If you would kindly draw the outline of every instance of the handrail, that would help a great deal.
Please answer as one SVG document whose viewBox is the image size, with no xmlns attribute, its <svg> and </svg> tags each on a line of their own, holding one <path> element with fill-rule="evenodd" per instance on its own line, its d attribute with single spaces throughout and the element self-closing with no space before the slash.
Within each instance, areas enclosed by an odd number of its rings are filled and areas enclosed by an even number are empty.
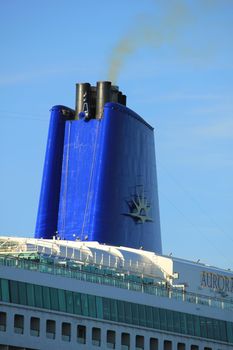
<svg viewBox="0 0 233 350">
<path fill-rule="evenodd" d="M 182 301 L 211 307 L 215 307 L 226 310 L 233 310 L 233 302 L 225 300 L 221 298 L 214 298 L 182 290 L 169 286 L 165 287 L 158 284 L 153 284 L 141 283 L 129 280 L 124 276 L 119 276 L 106 275 L 95 272 L 85 271 L 81 269 L 53 265 L 40 262 L 32 261 L 25 259 L 20 259 L 13 257 L 6 256 L 0 258 L 0 266 L 4 266 L 29 270 L 36 272 L 47 273 L 55 275 L 59 275 L 65 277 L 74 278 L 83 281 L 105 285 L 107 285 L 153 295 L 161 297 L 165 297 Z"/>
</svg>

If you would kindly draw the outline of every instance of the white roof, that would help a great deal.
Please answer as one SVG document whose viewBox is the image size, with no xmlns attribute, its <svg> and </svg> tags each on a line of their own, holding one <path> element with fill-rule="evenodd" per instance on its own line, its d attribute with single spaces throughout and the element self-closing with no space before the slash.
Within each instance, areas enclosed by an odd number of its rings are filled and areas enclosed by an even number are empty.
<svg viewBox="0 0 233 350">
<path fill-rule="evenodd" d="M 92 241 L 75 241 L 38 239 L 32 238 L 2 237 L 0 239 L 0 254 L 8 253 L 7 254 L 30 252 L 38 252 L 52 256 L 65 259 L 69 259 L 103 265 L 107 267 L 119 269 L 126 271 L 158 278 L 162 280 L 166 280 L 171 278 L 173 273 L 172 260 L 168 257 L 163 257 L 147 251 L 125 247 L 119 247 L 102 244 Z"/>
</svg>

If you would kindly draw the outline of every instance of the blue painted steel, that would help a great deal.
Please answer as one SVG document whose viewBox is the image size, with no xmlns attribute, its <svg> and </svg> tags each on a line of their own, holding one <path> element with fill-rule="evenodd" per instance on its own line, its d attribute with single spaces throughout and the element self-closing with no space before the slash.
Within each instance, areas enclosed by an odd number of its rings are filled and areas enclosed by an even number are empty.
<svg viewBox="0 0 233 350">
<path fill-rule="evenodd" d="M 70 115 L 74 112 L 70 109 L 63 106 L 54 106 L 51 111 L 50 123 L 47 144 L 44 167 L 41 190 L 38 211 L 35 233 L 35 238 L 52 238 L 56 233 L 57 229 L 58 213 L 60 193 L 61 175 L 63 151 L 64 140 L 65 124 L 66 120 L 70 118 Z"/>
<path fill-rule="evenodd" d="M 156 167 L 153 129 L 141 118 L 131 110 L 121 105 L 114 103 L 106 103 L 104 110 L 104 115 L 101 120 L 91 119 L 90 121 L 80 120 L 66 122 L 59 212 L 58 219 L 58 231 L 61 238 L 69 240 L 90 240 L 117 246 L 121 245 L 153 251 L 158 253 L 162 253 L 161 242 Z M 136 208 L 135 203 L 139 205 L 138 214 Z M 144 220 L 146 216 L 148 221 Z"/>
</svg>

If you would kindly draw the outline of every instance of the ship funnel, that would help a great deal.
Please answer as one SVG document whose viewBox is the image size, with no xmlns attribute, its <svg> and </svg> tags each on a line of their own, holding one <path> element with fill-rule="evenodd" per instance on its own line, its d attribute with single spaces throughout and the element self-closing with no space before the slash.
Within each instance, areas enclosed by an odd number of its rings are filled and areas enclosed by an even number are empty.
<svg viewBox="0 0 233 350">
<path fill-rule="evenodd" d="M 126 107 L 126 97 L 117 86 L 108 81 L 100 81 L 93 86 L 87 82 L 76 84 L 76 111 L 63 106 L 56 106 L 52 108 L 40 200 L 37 219 L 35 238 L 51 239 L 55 236 L 60 239 L 71 241 L 95 241 L 109 245 L 130 247 L 136 249 L 140 248 L 162 254 L 155 153 L 153 129 L 149 124 L 133 111 Z"/>
</svg>

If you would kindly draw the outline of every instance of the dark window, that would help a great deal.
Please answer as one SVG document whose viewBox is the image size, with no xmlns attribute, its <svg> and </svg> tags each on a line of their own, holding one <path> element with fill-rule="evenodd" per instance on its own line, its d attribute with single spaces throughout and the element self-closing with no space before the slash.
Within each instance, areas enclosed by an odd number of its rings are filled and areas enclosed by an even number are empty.
<svg viewBox="0 0 233 350">
<path fill-rule="evenodd" d="M 89 316 L 91 317 L 95 317 L 96 319 L 96 309 L 95 296 L 91 295 L 88 295 L 88 300 Z"/>
<path fill-rule="evenodd" d="M 116 337 L 115 331 L 109 330 L 107 330 L 107 348 L 111 349 L 115 349 Z"/>
<path fill-rule="evenodd" d="M 132 317 L 131 304 L 133 309 L 134 306 L 135 305 L 127 302 L 124 303 L 125 317 L 125 322 L 131 324 L 132 324 Z"/>
<path fill-rule="evenodd" d="M 144 337 L 139 335 L 136 335 L 136 349 L 139 350 L 144 350 Z"/>
<path fill-rule="evenodd" d="M 81 297 L 80 293 L 75 293 L 73 294 L 74 308 L 74 313 L 80 315 L 82 315 L 81 302 Z"/>
<path fill-rule="evenodd" d="M 43 307 L 42 292 L 42 287 L 37 285 L 34 285 L 35 299 L 35 306 L 37 307 L 41 307 L 41 308 Z"/>
<path fill-rule="evenodd" d="M 194 323 L 194 330 L 195 336 L 199 336 L 201 335 L 200 324 L 200 320 L 199 316 L 193 315 Z"/>
<path fill-rule="evenodd" d="M 140 305 L 138 306 L 139 316 L 139 324 L 142 326 L 146 326 L 146 316 L 145 307 L 144 305 Z"/>
<path fill-rule="evenodd" d="M 51 309 L 50 296 L 50 294 L 49 287 L 47 287 L 43 286 L 42 289 L 43 306 L 43 307 L 47 309 Z"/>
<path fill-rule="evenodd" d="M 103 310 L 102 297 L 100 297 L 96 296 L 96 304 L 97 318 L 103 319 Z"/>
<path fill-rule="evenodd" d="M 215 319 L 212 320 L 213 325 L 214 339 L 219 340 L 221 340 L 220 331 L 220 329 L 219 320 Z"/>
<path fill-rule="evenodd" d="M 121 338 L 121 348 L 122 350 L 126 350 L 130 349 L 130 334 L 126 333 L 122 333 Z"/>
<path fill-rule="evenodd" d="M 177 350 L 185 350 L 185 344 L 183 343 L 177 343 Z"/>
<path fill-rule="evenodd" d="M 17 281 L 10 281 L 10 294 L 11 302 L 14 303 L 19 303 L 18 287 L 18 285 Z"/>
<path fill-rule="evenodd" d="M 139 325 L 139 318 L 138 305 L 133 303 L 132 306 L 132 318 L 133 324 L 138 325 Z"/>
<path fill-rule="evenodd" d="M 7 317 L 5 312 L 0 312 L 0 331 L 6 332 L 4 331 L 6 331 L 6 327 Z"/>
<path fill-rule="evenodd" d="M 182 313 L 180 313 L 180 325 L 181 333 L 183 334 L 187 334 L 187 326 L 186 319 L 186 315 Z"/>
<path fill-rule="evenodd" d="M 66 311 L 66 304 L 65 291 L 60 289 L 58 291 L 58 297 L 59 307 L 59 311 L 67 312 Z"/>
<path fill-rule="evenodd" d="M 125 322 L 124 311 L 124 302 L 119 300 L 117 300 L 118 316 L 118 321 L 121 322 Z"/>
<path fill-rule="evenodd" d="M 145 310 L 146 314 L 146 324 L 147 322 L 146 326 L 152 328 L 153 326 L 153 315 L 152 308 L 148 306 L 145 306 L 146 312 Z"/>
<path fill-rule="evenodd" d="M 110 301 L 111 318 L 112 321 L 116 321 L 116 322 L 118 321 L 117 314 L 117 304 L 116 300 L 112 299 Z"/>
<path fill-rule="evenodd" d="M 160 325 L 161 329 L 166 330 L 167 330 L 167 321 L 166 314 L 166 310 L 162 309 L 159 309 L 160 323 Z"/>
<path fill-rule="evenodd" d="M 18 286 L 19 298 L 19 303 L 23 305 L 27 305 L 27 298 L 26 283 L 20 282 L 18 282 Z"/>
<path fill-rule="evenodd" d="M 46 337 L 50 339 L 55 339 L 56 335 L 56 322 L 53 320 L 46 320 Z"/>
<path fill-rule="evenodd" d="M 191 346 L 190 350 L 199 350 L 199 347 L 196 345 L 191 345 Z"/>
<path fill-rule="evenodd" d="M 200 317 L 200 326 L 201 336 L 206 338 L 207 336 L 206 320 L 206 318 L 202 317 Z"/>
<path fill-rule="evenodd" d="M 231 322 L 227 322 L 227 337 L 229 342 L 233 343 L 233 324 Z M 215 331 L 216 333 L 216 328 Z"/>
<path fill-rule="evenodd" d="M 208 338 L 213 338 L 214 336 L 214 325 L 212 319 L 207 319 L 206 325 L 207 327 L 207 334 Z"/>
<path fill-rule="evenodd" d="M 74 294 L 70 291 L 65 291 L 66 297 L 66 310 L 68 313 L 72 313 L 74 312 L 73 307 L 73 295 L 71 294 Z"/>
<path fill-rule="evenodd" d="M 220 328 L 219 326 L 220 332 L 220 339 L 223 341 L 227 341 L 226 326 L 226 322 L 221 320 L 219 320 L 219 324 Z"/>
<path fill-rule="evenodd" d="M 86 327 L 82 325 L 78 325 L 77 328 L 77 342 L 82 344 L 86 344 Z"/>
<path fill-rule="evenodd" d="M 10 347 L 8 345 L 4 345 L 0 344 L 0 350 L 10 350 Z"/>
<path fill-rule="evenodd" d="M 154 338 L 150 338 L 150 350 L 158 350 L 158 339 Z"/>
<path fill-rule="evenodd" d="M 34 336 L 38 336 L 37 337 L 40 335 L 40 319 L 36 317 L 31 317 L 30 322 L 30 335 Z"/>
<path fill-rule="evenodd" d="M 24 332 L 24 317 L 25 316 L 21 315 L 16 314 L 14 317 L 14 332 L 18 334 L 23 334 Z"/>
<path fill-rule="evenodd" d="M 9 302 L 10 300 L 9 285 L 8 280 L 4 279 L 1 279 L 1 291 L 2 301 Z"/>
<path fill-rule="evenodd" d="M 88 302 L 87 295 L 82 293 L 81 296 L 82 313 L 85 316 L 89 316 L 88 307 Z"/>
<path fill-rule="evenodd" d="M 104 298 L 102 299 L 103 305 L 103 315 L 104 319 L 109 320 L 110 320 L 110 300 L 108 298 Z"/>
<path fill-rule="evenodd" d="M 159 329 L 160 329 L 160 322 L 159 309 L 155 308 L 153 308 L 153 324 L 154 328 Z"/>
<path fill-rule="evenodd" d="M 187 333 L 191 335 L 194 335 L 194 324 L 193 315 L 189 314 L 186 314 L 187 328 Z"/>
<path fill-rule="evenodd" d="M 65 341 L 70 342 L 71 338 L 71 324 L 69 323 L 63 322 L 62 325 L 62 340 Z"/>
<path fill-rule="evenodd" d="M 100 347 L 101 343 L 101 329 L 99 328 L 94 327 L 93 329 L 92 327 L 92 345 Z"/>
<path fill-rule="evenodd" d="M 32 284 L 26 284 L 27 296 L 27 305 L 31 306 L 35 306 L 35 300 L 34 289 L 34 285 Z"/>
<path fill-rule="evenodd" d="M 51 308 L 53 310 L 59 310 L 58 292 L 59 291 L 55 288 L 50 288 L 50 292 Z"/>
<path fill-rule="evenodd" d="M 173 331 L 176 332 L 180 333 L 181 332 L 180 319 L 180 313 L 175 311 L 173 313 Z"/>
<path fill-rule="evenodd" d="M 167 330 L 169 331 L 173 331 L 174 327 L 173 329 L 173 311 L 167 310 L 166 310 L 167 326 Z"/>
<path fill-rule="evenodd" d="M 172 350 L 172 342 L 167 340 L 165 340 L 164 343 L 164 350 Z"/>
</svg>

